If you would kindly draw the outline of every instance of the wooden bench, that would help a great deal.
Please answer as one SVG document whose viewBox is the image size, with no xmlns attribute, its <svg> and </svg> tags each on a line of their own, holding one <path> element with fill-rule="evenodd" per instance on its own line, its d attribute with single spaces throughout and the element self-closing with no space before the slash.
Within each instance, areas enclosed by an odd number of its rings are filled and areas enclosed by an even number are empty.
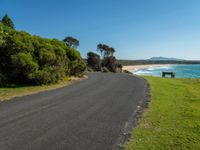
<svg viewBox="0 0 200 150">
<path fill-rule="evenodd" d="M 170 75 L 172 77 L 170 78 L 175 78 L 175 72 L 162 72 L 162 76 L 163 78 L 167 76 L 165 75 Z"/>
</svg>

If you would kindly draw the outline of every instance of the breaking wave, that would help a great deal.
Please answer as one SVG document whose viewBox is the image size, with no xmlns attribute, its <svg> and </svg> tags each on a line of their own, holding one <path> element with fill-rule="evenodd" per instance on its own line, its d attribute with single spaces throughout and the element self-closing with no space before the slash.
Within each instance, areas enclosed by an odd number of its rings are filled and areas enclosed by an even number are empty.
<svg viewBox="0 0 200 150">
<path fill-rule="evenodd" d="M 196 64 L 192 65 L 177 65 L 161 66 L 152 66 L 147 68 L 141 69 L 135 71 L 131 71 L 135 74 L 139 75 L 156 76 L 161 76 L 162 72 L 165 71 L 175 72 L 176 73 L 176 77 L 181 78 L 200 78 L 200 64 Z"/>
</svg>

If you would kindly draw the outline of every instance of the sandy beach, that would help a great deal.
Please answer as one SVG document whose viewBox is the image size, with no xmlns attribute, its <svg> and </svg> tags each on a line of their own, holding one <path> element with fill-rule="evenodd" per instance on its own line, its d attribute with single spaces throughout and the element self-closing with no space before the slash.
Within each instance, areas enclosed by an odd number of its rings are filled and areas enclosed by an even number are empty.
<svg viewBox="0 0 200 150">
<path fill-rule="evenodd" d="M 135 65 L 127 66 L 123 66 L 123 70 L 133 71 L 137 71 L 138 70 L 147 68 L 152 67 L 158 67 L 165 66 L 169 66 L 172 64 L 151 64 L 147 65 Z"/>
</svg>

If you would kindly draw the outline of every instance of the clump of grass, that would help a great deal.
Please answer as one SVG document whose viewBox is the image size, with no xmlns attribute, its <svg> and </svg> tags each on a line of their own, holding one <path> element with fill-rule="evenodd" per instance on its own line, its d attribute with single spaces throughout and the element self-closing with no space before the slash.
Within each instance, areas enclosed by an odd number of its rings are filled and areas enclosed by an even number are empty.
<svg viewBox="0 0 200 150">
<path fill-rule="evenodd" d="M 8 100 L 15 97 L 28 95 L 31 94 L 37 93 L 43 91 L 50 90 L 63 87 L 70 84 L 71 82 L 71 78 L 69 77 L 67 77 L 55 84 L 44 85 L 38 86 L 40 85 L 36 86 L 24 84 L 20 85 L 21 84 L 16 84 L 10 85 L 4 88 L 0 88 L 0 101 Z"/>
<path fill-rule="evenodd" d="M 152 97 L 149 107 L 143 115 L 139 122 L 137 126 L 132 133 L 132 137 L 130 141 L 126 146 L 126 150 L 148 150 L 146 149 L 158 150 L 162 149 L 173 150 L 185 149 L 198 150 L 200 149 L 200 90 L 200 79 L 172 79 L 152 77 L 145 77 L 150 84 Z"/>
</svg>

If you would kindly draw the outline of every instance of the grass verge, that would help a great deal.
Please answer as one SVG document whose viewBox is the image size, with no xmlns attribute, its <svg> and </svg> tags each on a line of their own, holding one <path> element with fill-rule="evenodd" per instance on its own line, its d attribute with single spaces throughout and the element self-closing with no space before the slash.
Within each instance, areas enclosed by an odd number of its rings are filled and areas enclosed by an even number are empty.
<svg viewBox="0 0 200 150">
<path fill-rule="evenodd" d="M 133 130 L 131 138 L 129 142 L 126 146 L 126 150 L 160 150 L 184 150 L 188 149 L 195 150 L 200 150 L 200 79 L 174 79 L 151 77 L 145 77 L 148 81 L 150 85 L 151 89 L 152 98 L 148 108 L 143 115 L 135 129 Z"/>
<path fill-rule="evenodd" d="M 71 84 L 73 82 L 77 80 L 81 80 L 83 78 L 73 78 L 67 77 L 55 84 L 45 85 L 40 86 L 24 85 L 12 85 L 8 87 L 4 88 L 0 88 L 0 101 L 8 100 L 12 98 L 17 97 L 33 94 L 44 91 L 60 88 Z"/>
</svg>

